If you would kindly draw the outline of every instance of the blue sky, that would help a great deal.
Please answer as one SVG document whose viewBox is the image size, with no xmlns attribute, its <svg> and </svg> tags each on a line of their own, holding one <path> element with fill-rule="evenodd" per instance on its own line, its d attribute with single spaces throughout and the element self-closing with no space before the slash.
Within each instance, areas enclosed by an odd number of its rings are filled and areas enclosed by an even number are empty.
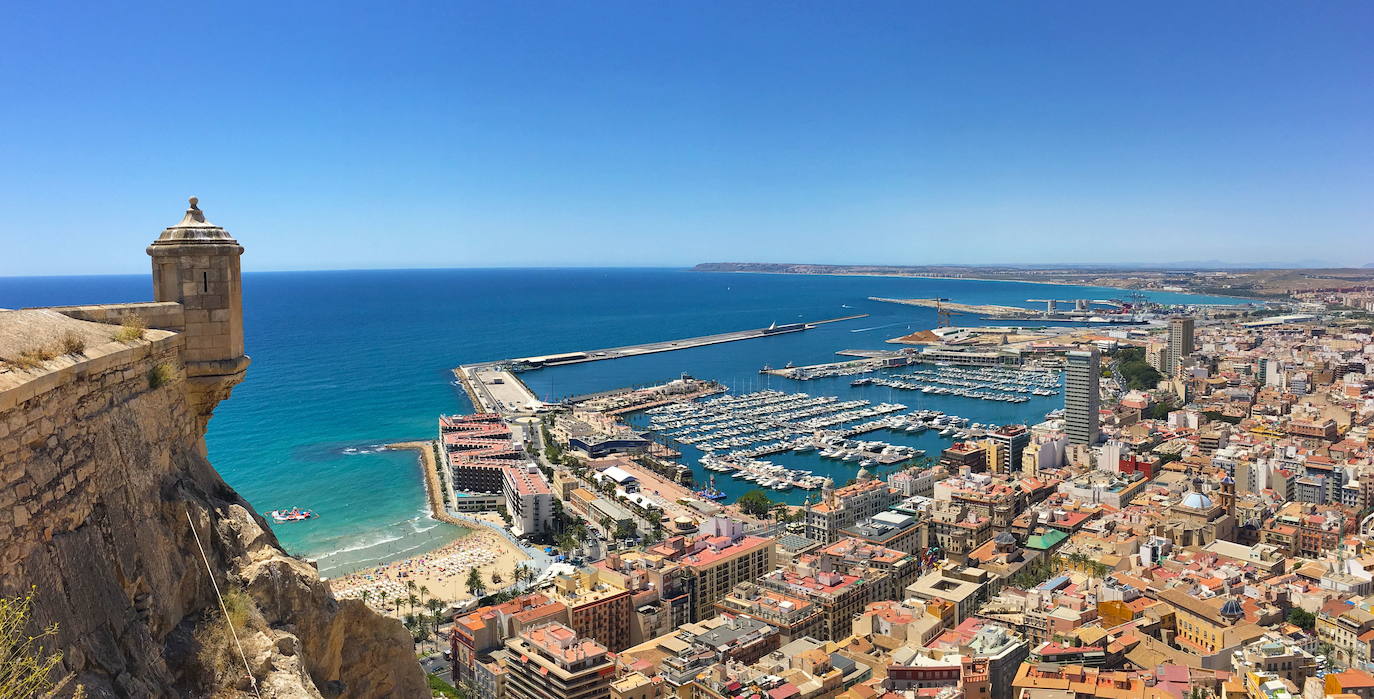
<svg viewBox="0 0 1374 699">
<path fill-rule="evenodd" d="M 1374 48 L 1374 5 L 1367 2 L 1036 2 L 882 3 L 636 2 L 324 3 L 75 3 L 9 3 L 0 36 L 0 275 L 139 272 L 148 268 L 142 248 L 198 194 L 210 219 L 230 229 L 246 245 L 245 270 L 383 267 L 677 265 L 721 260 L 898 264 L 1321 260 L 1356 265 L 1374 262 Z"/>
</svg>

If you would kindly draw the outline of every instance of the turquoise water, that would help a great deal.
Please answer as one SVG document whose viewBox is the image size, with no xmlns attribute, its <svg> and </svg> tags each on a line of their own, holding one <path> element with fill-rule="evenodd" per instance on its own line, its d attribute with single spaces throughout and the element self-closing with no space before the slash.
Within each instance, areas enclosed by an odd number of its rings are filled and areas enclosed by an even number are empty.
<svg viewBox="0 0 1374 699">
<path fill-rule="evenodd" d="M 931 407 L 986 422 L 1032 421 L 1063 402 L 1059 396 L 1011 404 L 875 388 L 851 389 L 847 379 L 796 382 L 757 374 L 759 367 L 836 361 L 838 349 L 892 347 L 883 340 L 935 324 L 933 310 L 865 301 L 868 296 L 948 297 L 960 302 L 1023 305 L 1028 298 L 1111 298 L 1124 292 L 1097 288 L 954 280 L 701 273 L 672 269 L 500 269 L 251 273 L 244 275 L 246 338 L 253 365 L 231 399 L 218 407 L 207 438 L 211 459 L 226 479 L 261 511 L 290 506 L 310 507 L 322 515 L 318 520 L 276 526 L 280 538 L 290 551 L 318 558 L 323 574 L 332 575 L 429 548 L 455 538 L 461 530 L 427 518 L 415 452 L 380 450 L 382 443 L 431 438 L 437 414 L 469 410 L 468 402 L 452 382 L 451 368 L 467 362 L 605 347 L 864 313 L 871 317 L 763 339 L 524 373 L 538 395 L 551 398 L 633 384 L 658 383 L 684 373 L 720 380 L 741 391 L 765 387 L 902 402 L 911 407 Z M 150 300 L 152 285 L 146 276 L 0 278 L 0 307 Z M 822 465 L 834 468 L 841 483 L 858 467 L 794 454 L 777 461 L 823 472 Z M 930 432 L 917 437 L 878 432 L 870 438 L 916 445 L 935 453 L 943 441 Z M 1182 303 L 1233 303 L 1233 299 L 1152 292 L 1153 300 Z M 725 477 L 717 485 L 737 495 L 747 484 Z"/>
</svg>

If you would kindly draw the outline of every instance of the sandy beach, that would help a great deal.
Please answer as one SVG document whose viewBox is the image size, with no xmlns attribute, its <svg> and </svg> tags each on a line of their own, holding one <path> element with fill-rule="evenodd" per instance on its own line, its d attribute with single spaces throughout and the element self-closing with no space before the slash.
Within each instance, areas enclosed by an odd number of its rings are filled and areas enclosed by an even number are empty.
<svg viewBox="0 0 1374 699">
<path fill-rule="evenodd" d="M 473 567 L 479 570 L 486 587 L 485 594 L 513 583 L 515 566 L 530 558 L 503 537 L 477 526 L 472 533 L 432 552 L 356 572 L 329 581 L 336 597 L 362 599 L 364 590 L 368 591 L 366 602 L 379 611 L 394 616 L 410 612 L 409 604 L 397 604 L 394 600 L 408 596 L 407 580 L 429 590 L 424 599 L 434 598 L 450 604 L 472 598 L 465 581 Z M 500 575 L 500 584 L 492 581 L 492 573 Z"/>
<path fill-rule="evenodd" d="M 409 595 L 408 580 L 427 590 L 422 599 L 436 599 L 452 604 L 469 599 L 473 596 L 466 586 L 469 570 L 478 569 L 486 586 L 484 594 L 500 589 L 514 582 L 514 570 L 519 563 L 529 560 L 529 556 L 508 540 L 486 528 L 452 516 L 442 510 L 441 484 L 435 466 L 432 441 L 389 444 L 390 449 L 410 449 L 418 451 L 432 517 L 468 529 L 470 533 L 438 549 L 402 560 L 376 566 L 330 580 L 331 587 L 337 598 L 364 599 L 368 605 L 386 614 L 399 616 L 410 611 L 410 605 L 396 603 Z M 504 528 L 504 521 L 495 513 L 480 513 L 473 516 L 499 528 Z M 497 575 L 500 582 L 493 581 L 493 574 Z"/>
</svg>

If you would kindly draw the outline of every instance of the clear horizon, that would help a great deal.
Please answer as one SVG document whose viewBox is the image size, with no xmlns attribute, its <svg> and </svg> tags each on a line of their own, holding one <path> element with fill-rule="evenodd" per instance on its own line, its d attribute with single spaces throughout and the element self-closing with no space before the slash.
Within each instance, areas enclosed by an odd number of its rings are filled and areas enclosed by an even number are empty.
<svg viewBox="0 0 1374 699">
<path fill-rule="evenodd" d="M 8 108 L 0 113 L 0 246 L 0 277 L 145 273 L 144 247 L 181 216 L 188 195 L 246 246 L 245 271 L 574 267 L 688 267 L 705 261 L 914 265 L 1152 265 L 1211 260 L 1268 267 L 1280 261 L 1361 268 L 1374 259 L 1345 259 L 1374 237 L 1373 65 L 1366 43 L 1374 6 L 1356 1 L 1303 6 L 1274 2 L 1166 3 L 1124 8 L 1080 1 L 1049 6 L 978 3 L 939 8 L 880 2 L 862 6 L 705 3 L 676 7 L 622 2 L 371 6 L 355 3 L 91 6 L 62 2 L 15 6 L 0 33 L 9 50 L 0 77 Z"/>
<path fill-rule="evenodd" d="M 1143 264 L 1138 267 L 1125 266 L 1121 263 L 1047 263 L 1040 265 L 1033 263 L 929 263 L 923 267 L 973 267 L 990 269 L 1005 268 L 1011 270 L 1022 268 L 1040 270 L 1062 270 L 1070 272 L 1082 269 L 1089 271 L 1120 269 L 1126 271 L 1226 271 L 1300 269 L 1315 269 L 1362 270 L 1370 267 L 1357 265 L 1348 267 L 1277 266 L 1263 265 L 1251 267 L 1229 264 L 1223 268 L 1211 268 L 1203 266 L 1176 266 Z M 243 274 L 277 274 L 300 273 L 476 270 L 530 270 L 661 269 L 691 271 L 700 263 L 684 265 L 666 264 L 587 265 L 436 266 L 428 267 L 361 267 L 270 269 L 244 269 Z M 147 275 L 147 270 L 110 272 L 35 274 L 0 274 L 1 279 L 121 276 L 140 277 Z M 842 264 L 818 262 L 793 261 L 789 262 L 765 262 L 760 264 L 831 265 L 856 267 L 917 266 L 882 263 L 863 263 Z M 731 264 L 756 263 L 752 261 L 731 260 L 713 262 Z M 747 271 L 737 272 L 728 271 L 719 273 L 767 273 Z M 1052 283 L 1026 279 L 1024 283 Z"/>
</svg>

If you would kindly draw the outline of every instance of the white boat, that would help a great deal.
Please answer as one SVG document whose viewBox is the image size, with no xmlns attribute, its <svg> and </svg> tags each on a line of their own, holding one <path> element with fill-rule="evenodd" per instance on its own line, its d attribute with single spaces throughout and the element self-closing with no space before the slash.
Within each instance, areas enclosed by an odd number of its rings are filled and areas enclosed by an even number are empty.
<svg viewBox="0 0 1374 699">
<path fill-rule="evenodd" d="M 283 523 L 308 520 L 319 516 L 311 510 L 307 509 L 304 510 L 294 507 L 289 510 L 273 510 L 268 513 L 276 523 Z"/>
</svg>

